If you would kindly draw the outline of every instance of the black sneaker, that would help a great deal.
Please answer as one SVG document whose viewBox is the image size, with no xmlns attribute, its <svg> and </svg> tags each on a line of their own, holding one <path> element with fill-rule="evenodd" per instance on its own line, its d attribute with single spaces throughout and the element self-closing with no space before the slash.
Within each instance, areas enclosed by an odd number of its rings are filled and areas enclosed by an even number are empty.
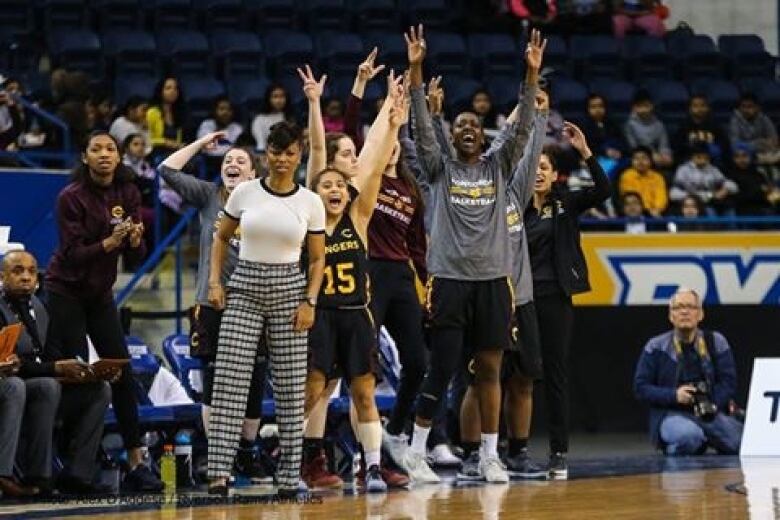
<svg viewBox="0 0 780 520">
<path fill-rule="evenodd" d="M 550 455 L 549 462 L 549 477 L 554 480 L 564 480 L 568 479 L 568 466 L 565 453 L 557 452 Z"/>
<path fill-rule="evenodd" d="M 128 472 L 124 480 L 123 486 L 127 491 L 136 492 L 159 493 L 163 491 L 164 485 L 162 481 L 147 467 L 143 464 L 139 464 L 136 468 Z"/>
<path fill-rule="evenodd" d="M 268 473 L 265 466 L 259 457 L 257 450 L 253 449 L 239 448 L 235 461 L 234 469 L 236 473 L 248 479 L 254 484 L 269 484 L 273 483 L 273 476 Z"/>
<path fill-rule="evenodd" d="M 480 459 L 478 451 L 474 451 L 466 458 L 462 461 L 460 470 L 456 476 L 457 479 L 463 481 L 479 481 L 483 480 L 483 476 L 479 468 Z"/>
<path fill-rule="evenodd" d="M 504 460 L 509 476 L 514 479 L 547 479 L 548 471 L 533 463 L 529 457 L 527 448 L 516 455 L 512 457 L 508 457 Z"/>
<path fill-rule="evenodd" d="M 58 477 L 56 487 L 61 494 L 72 495 L 107 495 L 115 493 L 110 486 L 98 484 L 94 484 L 69 475 L 62 474 Z"/>
</svg>

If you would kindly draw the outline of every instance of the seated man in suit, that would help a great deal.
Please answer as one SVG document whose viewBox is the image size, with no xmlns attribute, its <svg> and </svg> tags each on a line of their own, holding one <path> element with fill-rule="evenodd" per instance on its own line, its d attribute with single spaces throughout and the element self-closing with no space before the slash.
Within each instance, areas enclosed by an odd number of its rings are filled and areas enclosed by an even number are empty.
<svg viewBox="0 0 780 520">
<path fill-rule="evenodd" d="M 93 484 L 98 451 L 102 437 L 104 416 L 110 399 L 110 388 L 105 382 L 77 384 L 61 383 L 58 378 L 74 381 L 90 378 L 90 367 L 80 360 L 64 359 L 57 346 L 47 342 L 48 314 L 42 303 L 34 294 L 37 284 L 37 262 L 29 252 L 14 251 L 5 255 L 2 264 L 2 288 L 0 292 L 0 326 L 21 322 L 23 330 L 16 344 L 15 354 L 18 358 L 18 373 L 3 380 L 10 391 L 0 410 L 0 489 L 4 494 L 18 496 L 50 491 L 52 486 L 53 430 L 58 413 L 63 421 L 60 442 L 65 465 L 57 481 L 57 488 L 64 493 L 84 494 L 108 491 Z M 11 477 L 14 458 L 18 462 L 24 475 L 24 486 L 17 485 Z"/>
</svg>

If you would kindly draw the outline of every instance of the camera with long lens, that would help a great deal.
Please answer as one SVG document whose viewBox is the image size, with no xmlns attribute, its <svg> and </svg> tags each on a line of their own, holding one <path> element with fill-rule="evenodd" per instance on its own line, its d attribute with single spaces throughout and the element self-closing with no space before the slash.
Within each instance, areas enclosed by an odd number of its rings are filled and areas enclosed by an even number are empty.
<svg viewBox="0 0 780 520">
<path fill-rule="evenodd" d="M 710 398 L 709 386 L 704 380 L 693 383 L 695 390 L 693 394 L 693 410 L 695 416 L 706 422 L 712 421 L 715 417 L 717 413 L 717 406 Z"/>
</svg>

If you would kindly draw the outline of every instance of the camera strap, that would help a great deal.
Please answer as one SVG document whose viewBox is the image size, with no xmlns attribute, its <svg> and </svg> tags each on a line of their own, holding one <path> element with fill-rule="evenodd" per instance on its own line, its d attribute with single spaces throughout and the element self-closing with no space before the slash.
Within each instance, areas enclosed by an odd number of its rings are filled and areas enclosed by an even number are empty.
<svg viewBox="0 0 780 520">
<path fill-rule="evenodd" d="M 696 349 L 703 374 L 707 374 L 705 363 L 707 359 L 712 360 L 711 352 L 712 344 L 714 339 L 712 331 L 701 331 L 701 334 L 697 334 L 695 342 Z M 676 335 L 673 335 L 673 343 L 677 357 L 677 364 L 675 381 L 679 382 L 683 367 L 684 360 L 682 343 Z"/>
</svg>

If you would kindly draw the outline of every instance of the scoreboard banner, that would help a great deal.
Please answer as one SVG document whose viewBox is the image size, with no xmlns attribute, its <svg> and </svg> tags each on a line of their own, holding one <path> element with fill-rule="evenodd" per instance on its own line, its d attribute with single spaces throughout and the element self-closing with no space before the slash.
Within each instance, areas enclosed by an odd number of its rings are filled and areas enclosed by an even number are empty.
<svg viewBox="0 0 780 520">
<path fill-rule="evenodd" d="M 578 305 L 666 305 L 671 295 L 681 286 L 692 288 L 702 295 L 705 305 L 780 305 L 780 232 L 754 233 L 735 233 L 696 233 L 628 235 L 624 234 L 586 233 L 582 234 L 582 246 L 588 266 L 592 291 L 575 297 L 574 302 Z"/>
</svg>

